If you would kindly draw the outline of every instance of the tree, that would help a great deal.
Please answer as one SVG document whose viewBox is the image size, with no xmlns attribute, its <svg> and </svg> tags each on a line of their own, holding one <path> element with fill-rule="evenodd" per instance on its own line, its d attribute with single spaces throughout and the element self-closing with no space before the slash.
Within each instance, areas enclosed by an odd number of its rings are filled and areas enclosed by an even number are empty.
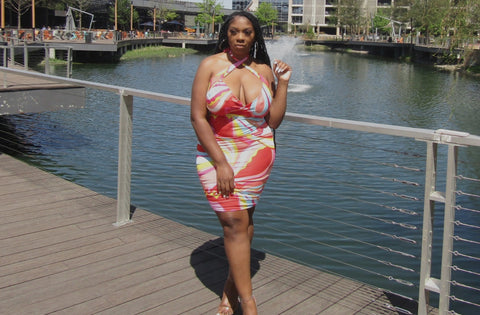
<svg viewBox="0 0 480 315">
<path fill-rule="evenodd" d="M 179 15 L 174 11 L 166 9 L 168 8 L 163 7 L 162 8 L 158 8 L 154 11 L 156 11 L 156 15 L 155 19 L 157 20 L 164 21 L 170 21 L 175 20 Z M 152 10 L 149 14 L 153 19 L 153 12 Z"/>
<path fill-rule="evenodd" d="M 131 11 L 131 4 L 130 0 L 115 0 L 119 2 L 117 2 L 117 28 L 121 30 L 125 30 L 129 29 L 130 25 Z M 109 18 L 110 22 L 115 23 L 115 6 L 110 7 Z M 139 16 L 138 12 L 134 8 L 133 13 L 133 22 L 136 23 L 138 22 Z"/>
<path fill-rule="evenodd" d="M 413 22 L 416 29 L 421 32 L 425 33 L 428 39 L 430 34 L 438 35 L 441 33 L 442 23 L 447 13 L 449 5 L 450 0 L 415 0 L 409 12 L 409 17 Z"/>
<path fill-rule="evenodd" d="M 354 34 L 359 32 L 360 26 L 365 19 L 362 14 L 363 13 L 361 7 L 361 1 L 353 0 L 340 0 L 338 8 L 337 15 L 340 26 L 344 26 L 350 33 Z"/>
<path fill-rule="evenodd" d="M 272 39 L 274 36 L 274 27 L 275 23 L 278 19 L 278 14 L 277 10 L 273 7 L 271 3 L 263 2 L 261 2 L 255 14 L 258 19 L 260 23 L 260 24 L 269 25 L 271 24 L 272 30 Z"/>
<path fill-rule="evenodd" d="M 393 2 L 393 3 L 390 14 L 389 15 L 391 19 L 404 23 L 406 23 L 410 22 L 410 20 L 409 11 L 412 5 L 414 0 L 397 0 Z"/>
<path fill-rule="evenodd" d="M 214 34 L 214 27 L 215 23 L 219 23 L 223 22 L 223 13 L 221 13 L 223 6 L 215 1 L 217 0 L 203 0 L 202 2 L 197 4 L 201 12 L 197 16 L 195 19 L 195 23 L 203 25 L 210 24 L 211 26 L 211 33 Z"/>
<path fill-rule="evenodd" d="M 386 18 L 384 16 L 382 12 L 378 12 L 381 14 L 379 15 L 375 15 L 373 19 L 373 28 L 372 32 L 375 32 L 375 30 L 379 30 L 381 33 L 386 34 L 390 34 L 391 32 L 390 21 Z"/>
<path fill-rule="evenodd" d="M 442 21 L 441 30 L 441 35 L 450 38 L 450 47 L 453 48 L 460 46 L 462 42 L 472 38 L 480 29 L 479 19 L 480 9 L 480 4 L 474 0 L 456 0 L 454 3 L 450 2 L 446 11 L 446 14 Z"/>
<path fill-rule="evenodd" d="M 32 1 L 30 0 L 6 0 L 7 5 L 11 10 L 17 14 L 17 29 L 19 30 L 21 27 L 21 16 L 24 14 L 30 9 L 32 5 Z"/>
<path fill-rule="evenodd" d="M 66 5 L 86 12 L 91 4 L 92 4 L 92 0 L 67 0 L 69 1 L 65 1 Z M 72 11 L 73 16 L 79 21 L 78 24 L 78 28 L 81 29 L 82 27 L 82 16 L 83 14 L 77 11 L 73 12 Z"/>
</svg>

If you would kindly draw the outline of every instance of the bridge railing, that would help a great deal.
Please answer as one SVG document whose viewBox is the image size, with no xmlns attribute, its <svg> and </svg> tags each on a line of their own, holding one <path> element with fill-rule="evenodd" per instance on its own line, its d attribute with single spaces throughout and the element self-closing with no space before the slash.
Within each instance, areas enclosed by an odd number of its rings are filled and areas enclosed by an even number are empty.
<svg viewBox="0 0 480 315">
<path fill-rule="evenodd" d="M 50 64 L 51 60 L 60 60 L 65 63 L 66 67 L 65 74 L 66 77 L 70 78 L 72 74 L 73 56 L 73 51 L 72 47 L 66 46 L 56 46 L 54 49 L 49 47 L 45 42 L 43 45 L 28 45 L 26 41 L 21 41 L 17 47 L 10 41 L 10 45 L 0 46 L 0 66 L 5 67 L 11 67 L 22 68 L 25 70 L 30 70 L 33 65 L 30 65 L 31 59 L 36 59 L 34 63 L 37 64 L 43 64 L 43 70 L 45 74 L 50 74 Z M 43 53 L 38 54 L 33 53 L 43 50 Z M 21 53 L 17 51 L 21 49 Z"/>
<path fill-rule="evenodd" d="M 319 126 L 340 131 L 356 132 L 397 137 L 425 143 L 425 165 L 424 176 L 422 240 L 420 259 L 420 269 L 418 277 L 418 314 L 428 314 L 430 292 L 438 293 L 439 299 L 438 307 L 441 314 L 453 312 L 450 308 L 450 301 L 463 302 L 479 311 L 480 303 L 474 299 L 462 299 L 451 294 L 451 286 L 459 286 L 478 294 L 480 288 L 465 284 L 457 280 L 452 280 L 451 273 L 460 269 L 472 277 L 480 277 L 478 270 L 461 268 L 452 264 L 452 256 L 459 256 L 474 263 L 480 259 L 473 255 L 469 255 L 454 247 L 454 240 L 478 246 L 480 242 L 478 238 L 470 239 L 455 234 L 455 226 L 464 226 L 478 230 L 477 219 L 467 222 L 455 219 L 456 211 L 470 211 L 474 215 L 480 213 L 478 209 L 466 208 L 456 202 L 457 195 L 466 195 L 473 198 L 480 198 L 477 192 L 462 192 L 457 189 L 457 182 L 461 180 L 480 182 L 479 179 L 469 177 L 458 173 L 458 149 L 464 147 L 480 147 L 480 137 L 457 131 L 414 128 L 347 120 L 292 113 L 287 113 L 285 117 L 287 121 L 304 125 Z M 130 222 L 131 200 L 133 117 L 134 98 L 138 98 L 184 105 L 189 105 L 189 98 L 105 84 L 46 75 L 19 70 L 0 68 L 5 75 L 12 73 L 52 80 L 54 82 L 69 83 L 119 95 L 119 124 L 117 180 L 117 211 L 116 226 L 121 226 Z M 439 262 L 432 253 L 434 232 L 439 226 L 442 233 L 441 259 Z M 410 257 L 415 256 L 399 250 L 387 248 L 380 244 L 369 244 L 388 252 Z M 440 148 L 446 148 L 447 152 L 446 165 L 438 165 Z M 439 168 L 445 166 L 444 188 L 438 187 Z M 398 268 L 404 271 L 410 271 L 410 268 L 400 266 L 377 257 L 376 261 Z M 409 224 L 377 218 L 375 219 L 401 227 L 412 228 Z M 407 236 L 388 235 L 403 242 L 412 244 L 416 242 Z M 395 212 L 410 214 L 412 210 L 380 205 Z M 416 199 L 401 191 L 392 193 L 394 196 L 406 199 Z M 443 219 L 434 210 L 436 205 L 444 205 Z M 392 280 L 410 286 L 410 282 L 388 276 L 388 280 Z M 293 194 L 289 198 L 297 198 L 301 201 L 301 196 L 292 191 L 281 194 Z M 432 270 L 440 266 L 440 277 L 434 277 Z M 419 187 L 419 184 L 406 181 L 399 181 L 405 184 Z M 412 168 L 391 164 L 404 170 L 412 170 Z M 340 207 L 328 205 L 331 209 L 346 211 Z M 359 199 L 346 193 L 344 198 Z M 277 217 L 271 216 L 275 220 L 286 220 Z M 299 154 L 312 154 L 312 152 L 302 152 Z M 368 203 L 373 205 L 376 201 L 372 200 Z M 352 253 L 343 247 L 342 251 Z M 386 193 L 380 189 L 376 189 L 381 193 Z M 352 171 L 360 173 L 361 169 Z"/>
</svg>

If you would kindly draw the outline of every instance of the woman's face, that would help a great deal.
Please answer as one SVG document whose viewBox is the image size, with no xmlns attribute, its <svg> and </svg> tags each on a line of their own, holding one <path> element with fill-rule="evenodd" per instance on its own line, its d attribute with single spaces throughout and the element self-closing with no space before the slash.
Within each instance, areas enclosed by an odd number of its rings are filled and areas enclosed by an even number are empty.
<svg viewBox="0 0 480 315">
<path fill-rule="evenodd" d="M 249 19 L 245 17 L 241 16 L 236 16 L 232 21 L 229 26 L 227 30 L 228 41 L 230 49 L 235 53 L 240 54 L 248 54 L 255 40 L 255 34 L 253 26 Z"/>
</svg>

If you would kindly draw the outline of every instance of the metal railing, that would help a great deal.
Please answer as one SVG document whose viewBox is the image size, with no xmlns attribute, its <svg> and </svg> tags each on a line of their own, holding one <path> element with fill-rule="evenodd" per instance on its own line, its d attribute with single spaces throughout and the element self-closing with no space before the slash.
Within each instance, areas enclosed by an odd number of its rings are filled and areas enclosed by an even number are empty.
<svg viewBox="0 0 480 315">
<path fill-rule="evenodd" d="M 473 209 L 465 209 L 455 201 L 458 194 L 468 194 L 457 190 L 455 183 L 459 180 L 479 181 L 478 179 L 470 178 L 457 174 L 458 154 L 458 149 L 465 146 L 480 147 L 480 137 L 459 131 L 421 129 L 322 117 L 292 113 L 286 113 L 285 120 L 304 124 L 321 126 L 341 130 L 347 130 L 371 134 L 386 135 L 406 138 L 426 143 L 426 154 L 422 240 L 419 279 L 418 314 L 428 314 L 429 294 L 434 292 L 439 294 L 439 312 L 443 314 L 454 312 L 450 310 L 450 302 L 462 300 L 451 295 L 450 291 L 451 285 L 466 287 L 476 293 L 480 289 L 451 280 L 451 272 L 460 268 L 452 264 L 452 255 L 462 255 L 469 259 L 475 261 L 479 258 L 454 250 L 453 241 L 458 240 L 475 244 L 480 244 L 479 240 L 462 239 L 455 234 L 454 227 L 458 225 L 468 225 L 468 223 L 455 220 L 455 212 L 461 210 L 471 211 L 475 213 L 480 211 Z M 117 211 L 116 226 L 121 226 L 130 222 L 132 153 L 133 115 L 134 97 L 189 106 L 190 98 L 182 97 L 117 86 L 51 76 L 20 70 L 1 68 L 1 72 L 19 74 L 46 79 L 57 82 L 73 84 L 117 94 L 120 98 L 119 103 L 118 174 L 117 183 Z M 434 223 L 440 219 L 435 216 L 434 209 L 436 204 L 444 204 L 444 216 L 441 230 L 443 231 L 441 262 L 435 260 L 432 251 Z M 439 147 L 447 147 L 447 164 L 446 169 L 445 188 L 442 192 L 437 186 L 438 167 L 437 163 Z M 439 279 L 432 277 L 432 266 L 441 265 L 441 274 Z M 476 301 L 461 301 L 478 308 L 480 306 Z M 391 235 L 391 236 L 411 244 L 409 238 Z M 407 213 L 411 210 L 391 207 L 391 210 Z M 475 271 L 465 270 L 473 276 L 480 276 Z M 408 200 L 409 196 L 399 193 L 395 194 Z M 473 198 L 480 198 L 476 193 L 469 193 Z M 408 224 L 396 223 L 396 224 L 409 228 Z M 397 252 L 405 256 L 410 254 Z M 480 228 L 471 224 L 474 229 Z M 397 265 L 404 270 L 409 269 Z M 387 249 L 391 252 L 396 250 Z"/>
<path fill-rule="evenodd" d="M 16 45 L 12 42 L 6 46 L 0 46 L 1 52 L 1 66 L 6 67 L 16 66 L 18 68 L 22 68 L 29 71 L 31 67 L 30 63 L 30 59 L 32 55 L 31 51 L 43 51 L 40 56 L 41 61 L 37 60 L 37 64 L 41 64 L 42 60 L 44 63 L 43 70 L 45 74 L 50 74 L 50 60 L 55 59 L 58 54 L 57 51 L 61 51 L 64 56 L 60 58 L 65 61 L 66 67 L 66 77 L 71 78 L 72 74 L 73 56 L 73 51 L 72 47 L 65 46 L 63 47 L 57 46 L 53 48 L 47 44 L 37 45 L 30 45 L 25 41 L 24 41 Z M 17 50 L 22 50 L 22 52 L 17 54 Z M 17 55 L 22 57 L 16 60 Z"/>
</svg>

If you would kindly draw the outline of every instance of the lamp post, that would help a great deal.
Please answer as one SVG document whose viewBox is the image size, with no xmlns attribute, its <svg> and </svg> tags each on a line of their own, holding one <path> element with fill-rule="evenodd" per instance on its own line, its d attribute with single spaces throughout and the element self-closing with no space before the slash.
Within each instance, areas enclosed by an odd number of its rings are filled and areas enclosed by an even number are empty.
<svg viewBox="0 0 480 315">
<path fill-rule="evenodd" d="M 131 8 L 130 21 L 130 31 L 134 30 L 133 29 L 133 1 L 131 1 L 131 6 L 130 10 Z"/>
<path fill-rule="evenodd" d="M 35 29 L 35 0 L 32 0 L 32 29 Z M 2 7 L 2 11 L 3 13 L 3 9 Z"/>
<path fill-rule="evenodd" d="M 156 29 L 156 5 L 154 6 L 153 17 L 153 30 L 155 33 Z"/>
<path fill-rule="evenodd" d="M 5 27 L 5 0 L 1 0 L 1 25 L 2 31 Z"/>
<path fill-rule="evenodd" d="M 212 20 L 212 37 L 215 32 L 215 8 L 213 9 Z"/>
<path fill-rule="evenodd" d="M 115 0 L 114 13 L 114 30 L 117 31 L 117 22 L 118 20 L 117 15 L 117 11 L 118 7 L 117 2 L 119 0 Z"/>
</svg>

